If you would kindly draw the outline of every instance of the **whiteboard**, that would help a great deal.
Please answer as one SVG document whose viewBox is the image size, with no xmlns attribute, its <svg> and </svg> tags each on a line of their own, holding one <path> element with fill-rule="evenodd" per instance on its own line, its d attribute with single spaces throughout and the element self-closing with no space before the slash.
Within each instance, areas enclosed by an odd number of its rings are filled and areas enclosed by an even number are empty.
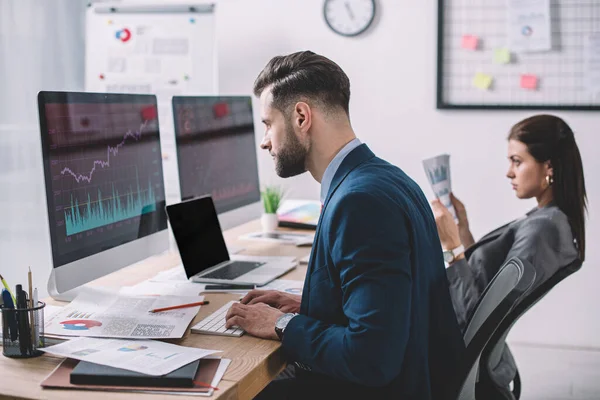
<svg viewBox="0 0 600 400">
<path fill-rule="evenodd" d="M 438 0 L 438 31 L 437 108 L 494 109 L 553 109 L 600 110 L 600 0 Z M 511 39 L 508 28 L 511 22 L 509 3 L 543 4 L 548 3 L 551 41 L 551 48 L 546 51 L 524 51 L 510 47 Z M 481 88 L 474 84 L 475 77 L 478 73 L 490 78 L 489 88 Z M 463 39 L 471 35 L 479 40 L 476 50 L 466 48 Z M 495 58 L 498 49 L 505 49 L 510 55 L 510 61 L 505 63 Z M 534 79 L 533 86 L 527 89 L 526 78 Z"/>
<path fill-rule="evenodd" d="M 92 92 L 127 93 L 148 93 L 157 95 L 166 198 L 168 204 L 180 201 L 180 195 L 171 99 L 175 95 L 217 95 L 218 70 L 215 25 L 215 6 L 211 3 L 201 3 L 169 4 L 104 2 L 90 5 L 86 14 L 86 53 L 85 90 Z"/>
</svg>

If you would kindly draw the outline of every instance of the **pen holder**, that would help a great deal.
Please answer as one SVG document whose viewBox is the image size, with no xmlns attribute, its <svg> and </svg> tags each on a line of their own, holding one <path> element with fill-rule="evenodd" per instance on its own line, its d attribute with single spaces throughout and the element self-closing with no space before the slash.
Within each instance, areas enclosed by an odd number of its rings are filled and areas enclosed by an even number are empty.
<svg viewBox="0 0 600 400">
<path fill-rule="evenodd" d="M 38 301 L 36 306 L 32 308 L 25 308 L 17 309 L 0 307 L 2 324 L 3 355 L 7 357 L 18 358 L 27 358 L 34 357 L 44 354 L 40 349 L 45 346 L 45 340 L 43 335 L 44 323 L 44 312 L 45 302 Z"/>
</svg>

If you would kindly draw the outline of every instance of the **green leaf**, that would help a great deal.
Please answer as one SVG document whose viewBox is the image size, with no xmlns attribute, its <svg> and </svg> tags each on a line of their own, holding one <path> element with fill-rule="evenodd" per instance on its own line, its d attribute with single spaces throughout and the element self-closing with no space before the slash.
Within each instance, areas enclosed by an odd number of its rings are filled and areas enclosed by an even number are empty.
<svg viewBox="0 0 600 400">
<path fill-rule="evenodd" d="M 280 187 L 276 186 L 267 186 L 261 193 L 264 209 L 265 213 L 270 214 L 275 214 L 280 205 L 281 201 L 283 197 L 283 192 Z"/>
</svg>

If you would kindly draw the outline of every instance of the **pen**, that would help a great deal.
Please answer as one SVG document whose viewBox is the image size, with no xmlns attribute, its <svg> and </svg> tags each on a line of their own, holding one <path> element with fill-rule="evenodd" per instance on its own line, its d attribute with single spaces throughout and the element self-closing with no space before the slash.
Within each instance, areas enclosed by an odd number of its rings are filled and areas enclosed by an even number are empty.
<svg viewBox="0 0 600 400">
<path fill-rule="evenodd" d="M 28 306 L 31 310 L 29 313 L 30 333 L 30 353 L 33 353 L 33 346 L 35 334 L 34 313 L 33 309 L 34 305 L 33 300 L 33 295 L 32 274 L 31 269 L 29 266 L 28 277 L 28 281 L 29 297 Z"/>
<path fill-rule="evenodd" d="M 171 310 L 185 308 L 192 307 L 209 304 L 209 301 L 203 301 L 199 302 L 191 303 L 179 305 L 167 307 L 150 310 L 151 313 L 153 313 Z"/>
<path fill-rule="evenodd" d="M 2 283 L 4 287 L 8 292 L 12 298 L 13 305 L 16 304 L 16 299 L 11 290 L 9 286 L 1 274 L 0 275 L 0 280 Z"/>
<path fill-rule="evenodd" d="M 29 344 L 27 338 L 30 333 L 28 322 L 27 312 L 22 310 L 27 310 L 27 297 L 26 292 L 22 290 L 22 285 L 18 284 L 15 291 L 17 300 L 17 307 L 16 314 L 18 329 L 18 334 L 19 344 L 21 355 L 27 355 L 29 348 Z"/>
<path fill-rule="evenodd" d="M 33 306 L 36 307 L 37 307 L 38 303 L 38 291 L 36 287 L 33 292 Z M 34 327 L 34 337 L 38 347 L 41 345 L 39 338 L 39 329 L 38 329 Z M 44 311 L 39 311 L 42 312 Z"/>
</svg>

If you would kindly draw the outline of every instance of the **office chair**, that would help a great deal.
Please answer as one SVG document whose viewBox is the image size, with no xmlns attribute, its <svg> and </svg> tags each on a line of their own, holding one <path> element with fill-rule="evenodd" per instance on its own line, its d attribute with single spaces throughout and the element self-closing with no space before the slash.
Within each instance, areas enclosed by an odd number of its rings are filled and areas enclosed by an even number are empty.
<svg viewBox="0 0 600 400">
<path fill-rule="evenodd" d="M 459 373 L 457 395 L 453 397 L 459 400 L 476 400 L 476 386 L 481 355 L 486 345 L 508 314 L 532 286 L 536 276 L 534 267 L 527 261 L 514 257 L 506 262 L 490 282 L 480 298 L 464 334 L 466 349 Z"/>
<path fill-rule="evenodd" d="M 521 391 L 521 380 L 518 371 L 513 381 L 513 387 L 510 391 L 505 387 L 500 386 L 491 379 L 491 371 L 499 362 L 502 355 L 506 338 L 512 327 L 519 318 L 540 300 L 556 285 L 564 279 L 580 269 L 582 264 L 581 260 L 578 259 L 566 266 L 560 269 L 549 279 L 523 298 L 502 322 L 485 347 L 480 360 L 480 373 L 478 387 L 478 395 L 480 392 L 483 398 L 491 400 L 519 400 Z"/>
</svg>

